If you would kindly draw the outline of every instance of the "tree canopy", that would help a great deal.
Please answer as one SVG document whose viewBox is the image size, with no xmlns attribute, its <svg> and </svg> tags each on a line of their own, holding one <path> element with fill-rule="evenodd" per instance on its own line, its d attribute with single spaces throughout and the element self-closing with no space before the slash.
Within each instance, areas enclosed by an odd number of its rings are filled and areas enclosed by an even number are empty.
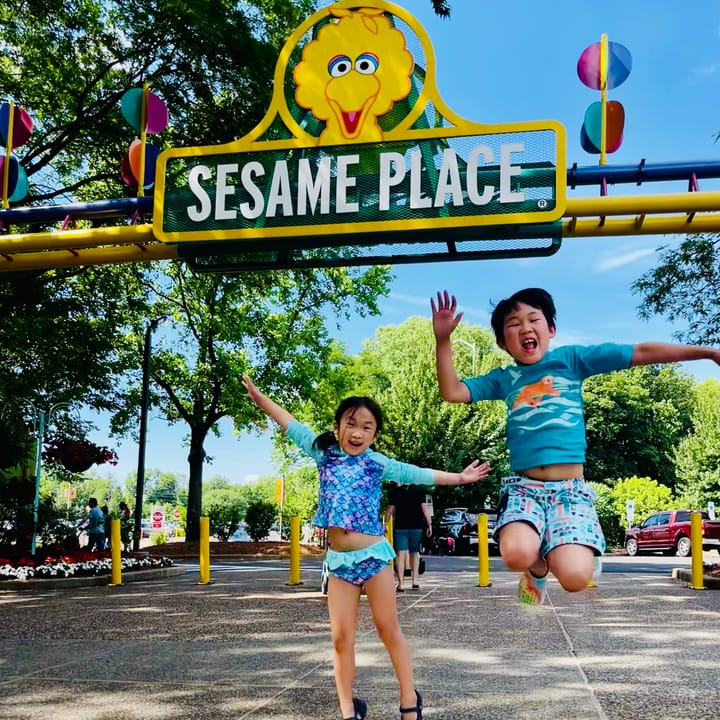
<svg viewBox="0 0 720 720">
<path fill-rule="evenodd" d="M 685 326 L 675 333 L 678 339 L 695 344 L 714 346 L 720 346 L 720 235 L 694 235 L 683 240 L 677 248 L 663 247 L 659 248 L 659 264 L 632 284 L 632 290 L 643 298 L 638 308 L 641 316 L 646 319 L 654 315 L 663 315 L 673 322 L 682 321 Z"/>
<path fill-rule="evenodd" d="M 586 478 L 593 480 L 612 483 L 618 478 L 634 476 L 651 477 L 672 489 L 676 487 L 676 478 L 673 456 L 674 448 L 690 431 L 694 400 L 693 393 L 694 379 L 682 373 L 678 366 L 643 366 L 616 373 L 589 378 L 584 385 L 588 447 L 586 465 Z"/>
</svg>

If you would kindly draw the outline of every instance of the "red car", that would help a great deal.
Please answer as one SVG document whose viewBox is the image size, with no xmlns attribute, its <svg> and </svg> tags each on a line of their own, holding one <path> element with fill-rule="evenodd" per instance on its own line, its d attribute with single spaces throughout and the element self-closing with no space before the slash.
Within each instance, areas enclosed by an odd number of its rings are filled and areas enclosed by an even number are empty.
<svg viewBox="0 0 720 720">
<path fill-rule="evenodd" d="M 681 557 L 688 557 L 691 553 L 690 528 L 690 510 L 664 510 L 651 515 L 643 521 L 640 525 L 629 528 L 626 533 L 625 546 L 628 555 L 634 556 L 643 552 L 663 551 L 667 554 L 676 554 Z M 702 519 L 702 542 L 704 550 L 715 549 L 720 553 L 720 521 L 710 521 L 707 511 L 701 513 Z"/>
</svg>

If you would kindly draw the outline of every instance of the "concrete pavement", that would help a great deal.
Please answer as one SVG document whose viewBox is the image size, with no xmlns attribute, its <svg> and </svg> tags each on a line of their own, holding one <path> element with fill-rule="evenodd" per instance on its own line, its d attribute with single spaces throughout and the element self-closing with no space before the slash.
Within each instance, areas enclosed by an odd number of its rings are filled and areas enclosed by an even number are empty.
<svg viewBox="0 0 720 720">
<path fill-rule="evenodd" d="M 288 560 L 213 562 L 211 585 L 199 586 L 195 567 L 183 574 L 123 585 L 0 590 L 0 719 L 17 720 L 275 720 L 338 718 L 325 597 L 319 592 L 319 561 L 302 560 L 302 585 L 288 586 Z M 529 612 L 516 602 L 517 575 L 494 571 L 491 588 L 476 588 L 476 572 L 433 572 L 433 564 L 445 558 L 428 558 L 428 572 L 423 576 L 421 589 L 398 596 L 401 623 L 414 652 L 417 687 L 425 694 L 426 720 L 631 720 L 687 720 L 717 718 L 720 594 L 717 590 L 694 591 L 667 576 L 626 573 L 601 576 L 596 589 L 571 596 L 550 580 L 550 604 Z M 357 694 L 369 702 L 368 720 L 398 717 L 397 685 L 387 656 L 374 631 L 366 598 L 362 598 L 357 647 Z"/>
</svg>

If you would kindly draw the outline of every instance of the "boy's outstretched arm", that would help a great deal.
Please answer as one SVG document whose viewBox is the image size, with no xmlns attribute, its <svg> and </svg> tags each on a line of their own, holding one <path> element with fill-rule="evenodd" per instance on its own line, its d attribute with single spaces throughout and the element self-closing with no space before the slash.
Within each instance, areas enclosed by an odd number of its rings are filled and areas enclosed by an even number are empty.
<svg viewBox="0 0 720 720">
<path fill-rule="evenodd" d="M 709 359 L 720 365 L 720 350 L 716 349 L 698 346 L 647 342 L 634 345 L 631 366 L 667 363 L 704 359 Z"/>
<path fill-rule="evenodd" d="M 470 392 L 466 385 L 458 379 L 452 357 L 451 335 L 461 320 L 463 313 L 456 313 L 457 307 L 456 298 L 445 291 L 437 293 L 437 301 L 431 297 L 431 305 L 433 326 L 436 342 L 436 370 L 440 394 L 443 399 L 449 402 L 466 403 L 470 401 Z"/>
<path fill-rule="evenodd" d="M 250 378 L 247 374 L 243 373 L 242 378 L 242 383 L 245 388 L 250 399 L 257 404 L 260 409 L 269 416 L 285 431 L 294 418 L 290 413 L 263 394 L 252 382 Z"/>
<path fill-rule="evenodd" d="M 436 485 L 460 485 L 474 483 L 487 477 L 491 469 L 490 462 L 480 463 L 480 460 L 476 460 L 459 473 L 453 473 L 437 470 L 433 471 Z"/>
</svg>

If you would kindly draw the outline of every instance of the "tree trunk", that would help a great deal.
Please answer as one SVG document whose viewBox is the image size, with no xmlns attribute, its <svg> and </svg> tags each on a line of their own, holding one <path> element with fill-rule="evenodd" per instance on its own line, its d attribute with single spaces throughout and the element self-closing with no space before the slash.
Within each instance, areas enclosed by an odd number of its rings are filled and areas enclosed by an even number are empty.
<svg viewBox="0 0 720 720">
<path fill-rule="evenodd" d="M 201 515 L 202 505 L 202 495 L 203 463 L 205 458 L 204 443 L 204 437 L 197 437 L 194 428 L 191 435 L 191 445 L 188 457 L 189 469 L 189 485 L 186 530 L 186 542 L 198 542 L 200 538 L 199 520 Z"/>
</svg>

